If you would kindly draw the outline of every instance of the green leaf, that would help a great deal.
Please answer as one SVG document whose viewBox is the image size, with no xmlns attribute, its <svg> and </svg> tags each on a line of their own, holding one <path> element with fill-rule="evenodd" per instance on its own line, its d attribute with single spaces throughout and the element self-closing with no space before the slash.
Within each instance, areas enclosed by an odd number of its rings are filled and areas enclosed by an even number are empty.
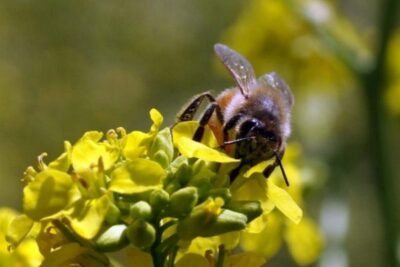
<svg viewBox="0 0 400 267">
<path fill-rule="evenodd" d="M 111 191 L 123 194 L 127 194 L 138 193 L 150 190 L 151 189 L 162 189 L 162 180 L 166 177 L 166 173 L 164 169 L 156 162 L 146 159 L 141 158 L 137 158 L 130 161 L 127 161 L 119 167 L 114 170 L 111 175 L 111 181 L 109 187 Z"/>
</svg>

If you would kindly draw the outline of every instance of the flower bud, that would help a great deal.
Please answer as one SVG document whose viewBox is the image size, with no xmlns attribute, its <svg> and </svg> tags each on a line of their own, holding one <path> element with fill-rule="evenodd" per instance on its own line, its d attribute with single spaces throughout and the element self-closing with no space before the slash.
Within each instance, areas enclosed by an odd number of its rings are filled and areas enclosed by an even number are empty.
<svg viewBox="0 0 400 267">
<path fill-rule="evenodd" d="M 170 158 L 168 156 L 165 151 L 161 150 L 159 150 L 152 156 L 152 160 L 153 160 L 159 163 L 163 168 L 167 168 L 170 162 Z"/>
<path fill-rule="evenodd" d="M 246 215 L 247 219 L 247 223 L 248 223 L 262 214 L 263 211 L 261 205 L 259 201 L 232 201 L 228 203 L 227 202 L 226 208 L 236 212 L 242 213 L 242 214 Z"/>
<path fill-rule="evenodd" d="M 114 225 L 107 229 L 104 233 L 100 235 L 96 241 L 95 240 L 96 248 L 101 252 L 110 252 L 119 250 L 123 248 L 127 245 L 129 244 L 129 239 L 128 241 L 126 234 L 125 236 L 125 231 L 127 228 L 127 226 L 123 224 L 119 224 L 121 225 Z"/>
<path fill-rule="evenodd" d="M 167 167 L 170 163 L 173 157 L 174 151 L 174 150 L 171 138 L 171 133 L 169 128 L 166 128 L 158 132 L 151 145 L 149 152 L 148 152 L 151 158 L 156 161 L 160 163 L 163 167 Z M 158 161 L 158 160 L 162 158 L 162 163 Z M 159 154 L 157 153 L 162 152 L 164 153 Z"/>
<path fill-rule="evenodd" d="M 187 184 L 192 176 L 192 168 L 186 163 L 182 163 L 178 168 L 175 173 L 174 176 L 175 177 L 179 180 L 180 184 Z"/>
<path fill-rule="evenodd" d="M 121 212 L 120 210 L 114 203 L 110 203 L 110 205 L 107 212 L 105 219 L 108 224 L 110 225 L 114 225 L 118 223 L 121 217 Z"/>
<path fill-rule="evenodd" d="M 141 249 L 145 249 L 150 247 L 154 242 L 156 237 L 156 231 L 154 227 L 149 223 L 143 220 L 144 219 L 138 219 L 140 220 L 136 220 L 131 224 L 129 225 L 126 231 L 126 233 L 127 237 L 132 244 Z"/>
<path fill-rule="evenodd" d="M 150 195 L 149 198 L 149 202 L 153 210 L 154 215 L 155 214 L 159 214 L 162 210 L 166 208 L 169 202 L 170 197 L 168 193 L 166 191 L 159 189 L 161 190 L 153 190 Z"/>
<path fill-rule="evenodd" d="M 180 189 L 181 188 L 181 184 L 176 180 L 170 180 L 172 181 L 167 181 L 165 186 L 164 188 L 167 193 L 171 194 Z"/>
<path fill-rule="evenodd" d="M 152 208 L 147 202 L 143 201 L 139 201 L 132 205 L 131 204 L 130 211 L 130 217 L 136 220 L 137 219 L 142 219 L 147 220 L 151 219 L 152 215 Z"/>
<path fill-rule="evenodd" d="M 209 191 L 209 196 L 213 198 L 219 197 L 223 199 L 225 203 L 229 202 L 230 201 L 232 196 L 230 190 L 227 188 L 214 188 Z"/>
<path fill-rule="evenodd" d="M 179 190 L 173 193 L 170 198 L 170 207 L 169 211 L 171 216 L 182 217 L 183 217 L 190 213 L 193 208 L 196 204 L 198 200 L 198 196 L 197 189 L 194 187 L 187 187 Z"/>
<path fill-rule="evenodd" d="M 199 236 L 204 237 L 208 237 L 223 234 L 228 232 L 241 230 L 245 228 L 247 221 L 247 217 L 241 213 L 225 209 L 216 217 L 211 220 L 207 218 L 211 215 L 205 211 L 205 209 L 203 213 L 196 213 L 186 218 L 179 223 L 177 228 L 177 232 L 180 238 L 184 240 L 190 240 L 194 238 Z"/>
</svg>

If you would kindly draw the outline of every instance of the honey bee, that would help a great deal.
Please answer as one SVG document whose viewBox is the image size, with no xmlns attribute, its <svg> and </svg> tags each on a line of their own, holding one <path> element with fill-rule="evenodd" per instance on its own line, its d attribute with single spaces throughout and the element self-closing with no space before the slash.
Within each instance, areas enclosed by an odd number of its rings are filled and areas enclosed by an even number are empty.
<svg viewBox="0 0 400 267">
<path fill-rule="evenodd" d="M 184 121 L 193 120 L 195 114 L 204 100 L 208 100 L 209 104 L 199 119 L 199 126 L 192 138 L 196 141 L 201 141 L 206 124 L 211 128 L 222 148 L 230 155 L 242 161 L 230 174 L 231 183 L 239 173 L 243 166 L 253 166 L 263 161 L 274 158 L 274 162 L 266 167 L 263 173 L 266 179 L 278 165 L 280 168 L 287 187 L 289 183 L 281 161 L 284 154 L 287 140 L 291 131 L 290 120 L 292 107 L 294 103 L 294 97 L 288 85 L 274 72 L 266 74 L 257 79 L 252 66 L 242 55 L 223 44 L 215 44 L 214 49 L 217 56 L 228 70 L 236 83 L 236 87 L 224 90 L 215 99 L 208 91 L 195 96 L 178 115 L 178 121 Z"/>
</svg>

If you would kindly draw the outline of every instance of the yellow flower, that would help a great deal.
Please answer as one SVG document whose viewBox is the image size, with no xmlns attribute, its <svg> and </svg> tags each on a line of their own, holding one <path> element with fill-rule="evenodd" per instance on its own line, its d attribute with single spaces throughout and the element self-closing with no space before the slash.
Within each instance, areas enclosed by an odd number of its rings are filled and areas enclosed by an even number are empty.
<svg viewBox="0 0 400 267">
<path fill-rule="evenodd" d="M 13 236 L 7 236 L 7 240 L 15 239 L 12 241 L 18 241 L 19 245 L 13 248 L 13 246 L 4 242 L 8 233 L 10 229 L 10 225 L 13 219 L 20 215 L 15 211 L 11 209 L 7 208 L 0 208 L 0 240 L 2 240 L 0 243 L 0 266 L 30 267 L 37 266 L 39 265 L 43 258 L 40 253 L 37 245 L 34 239 L 30 236 L 23 236 L 26 238 L 24 240 L 22 236 L 18 237 L 16 236 L 19 235 L 18 230 L 28 227 L 30 230 L 29 222 L 22 220 L 19 229 L 15 229 Z"/>
<path fill-rule="evenodd" d="M 276 253 L 285 237 L 296 260 L 308 263 L 319 251 L 313 247 L 314 242 L 304 243 L 311 252 L 300 258 L 300 248 L 305 238 L 292 241 L 297 231 L 304 236 L 314 233 L 310 223 L 301 224 L 302 211 L 293 199 L 301 203 L 301 183 L 294 178 L 291 189 L 281 188 L 281 181 L 273 176 L 266 181 L 261 172 L 269 162 L 265 162 L 241 173 L 231 186 L 228 173 L 241 161 L 227 155 L 220 149 L 211 130 L 206 128 L 204 142 L 193 141 L 192 137 L 198 126 L 198 122 L 184 122 L 176 124 L 172 129 L 159 129 L 163 119 L 158 111 L 152 110 L 150 114 L 153 124 L 147 133 L 136 131 L 127 134 L 123 128 L 109 131 L 103 140 L 103 134 L 96 131 L 87 132 L 75 145 L 65 142 L 65 151 L 55 160 L 47 164 L 43 160 L 45 153 L 39 157 L 39 171 L 28 168 L 25 175 L 24 202 L 25 215 L 15 218 L 8 232 L 9 241 L 18 249 L 24 242 L 29 232 L 34 237 L 44 258 L 41 266 L 66 266 L 73 264 L 88 266 L 109 266 L 110 258 L 103 253 L 125 250 L 128 254 L 128 261 L 141 262 L 141 266 L 150 266 L 153 262 L 183 265 L 191 263 L 210 267 L 222 260 L 225 266 L 259 266 Z M 288 174 L 295 176 L 297 168 L 291 161 L 288 165 Z M 232 253 L 238 246 L 242 248 L 243 253 Z M 300 223 L 298 228 L 290 226 Z M 274 212 L 275 207 L 282 213 Z M 319 240 L 315 234 L 313 240 Z"/>
</svg>

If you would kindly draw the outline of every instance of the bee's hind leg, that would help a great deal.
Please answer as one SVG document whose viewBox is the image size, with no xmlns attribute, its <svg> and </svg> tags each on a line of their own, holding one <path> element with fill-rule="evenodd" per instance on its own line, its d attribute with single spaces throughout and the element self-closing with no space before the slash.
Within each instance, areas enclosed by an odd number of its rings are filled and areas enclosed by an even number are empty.
<svg viewBox="0 0 400 267">
<path fill-rule="evenodd" d="M 204 93 L 197 95 L 184 107 L 182 111 L 178 113 L 177 120 L 178 122 L 185 121 L 193 120 L 194 116 L 196 113 L 199 107 L 206 98 L 211 103 L 215 102 L 215 98 L 208 92 L 204 92 Z"/>
<path fill-rule="evenodd" d="M 194 97 L 185 108 L 181 111 L 177 117 L 177 122 L 193 120 L 196 113 L 202 103 L 206 98 L 210 103 L 201 117 L 199 123 L 200 125 L 193 136 L 193 140 L 197 141 L 201 141 L 204 134 L 204 128 L 208 123 L 212 116 L 215 110 L 218 119 L 222 126 L 223 123 L 223 117 L 222 112 L 215 99 L 209 92 L 205 92 Z"/>
</svg>

